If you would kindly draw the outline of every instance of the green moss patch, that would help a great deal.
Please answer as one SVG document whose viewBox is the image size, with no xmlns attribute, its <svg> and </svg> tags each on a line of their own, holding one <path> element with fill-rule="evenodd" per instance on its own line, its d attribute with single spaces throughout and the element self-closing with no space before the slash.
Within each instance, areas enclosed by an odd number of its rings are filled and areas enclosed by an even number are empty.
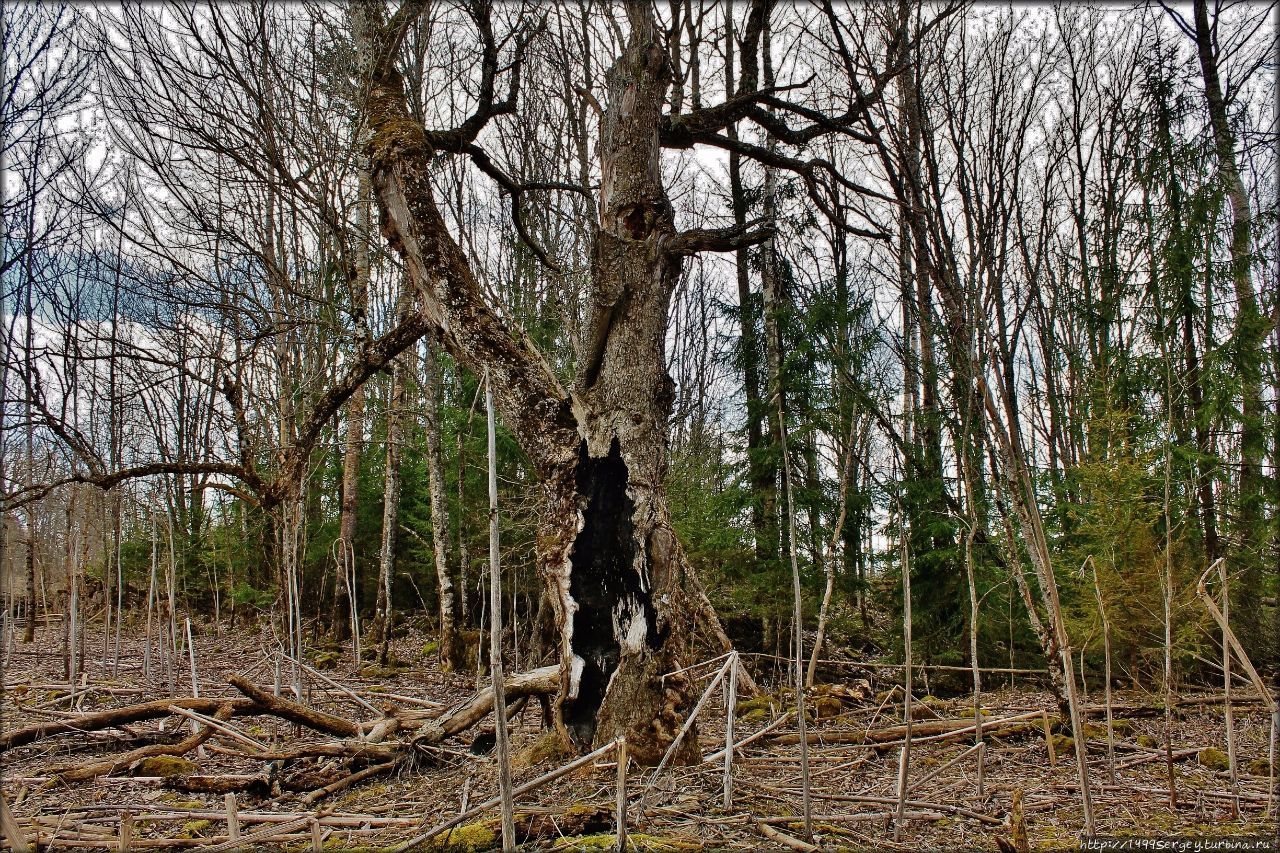
<svg viewBox="0 0 1280 853">
<path fill-rule="evenodd" d="M 199 765 L 192 761 L 178 756 L 161 755 L 143 758 L 133 766 L 132 771 L 133 776 L 152 777 L 162 777 L 169 778 L 190 775 L 199 771 Z"/>
<path fill-rule="evenodd" d="M 1212 747 L 1208 747 L 1200 750 L 1197 754 L 1197 760 L 1200 765 L 1209 769 L 1217 771 L 1225 771 L 1229 770 L 1230 764 L 1227 754 L 1220 750 Z"/>
<path fill-rule="evenodd" d="M 179 834 L 179 838 L 190 839 L 202 837 L 211 826 L 213 822 L 211 820 L 203 819 L 188 822 L 184 824 Z"/>
<path fill-rule="evenodd" d="M 571 753 L 558 732 L 549 731 L 544 733 L 532 743 L 516 752 L 512 759 L 512 766 L 516 769 L 523 769 L 533 766 L 553 761 L 558 761 L 570 757 Z"/>
<path fill-rule="evenodd" d="M 444 851 L 456 851 L 456 853 L 467 853 L 492 849 L 499 845 L 499 838 L 490 821 L 486 821 L 459 826 L 439 836 L 424 849 Z"/>
</svg>

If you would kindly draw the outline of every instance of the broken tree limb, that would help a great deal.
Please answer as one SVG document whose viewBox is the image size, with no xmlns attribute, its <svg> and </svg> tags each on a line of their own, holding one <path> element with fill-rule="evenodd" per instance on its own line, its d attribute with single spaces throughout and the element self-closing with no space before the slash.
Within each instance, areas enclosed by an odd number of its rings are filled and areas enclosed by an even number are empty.
<svg viewBox="0 0 1280 853">
<path fill-rule="evenodd" d="M 437 718 L 423 721 L 415 714 L 402 715 L 402 721 L 416 721 L 419 727 L 413 742 L 418 745 L 434 745 L 473 726 L 493 710 L 493 691 L 489 688 L 480 689 L 469 701 Z M 550 665 L 526 672 L 516 674 L 504 679 L 505 694 L 509 699 L 523 696 L 555 693 L 559 688 L 560 665 Z"/>
<path fill-rule="evenodd" d="M 936 777 L 967 757 L 983 749 L 985 745 L 983 741 L 969 747 L 944 763 L 936 767 L 921 777 L 911 781 L 907 787 L 906 794 L 910 793 L 912 789 L 919 789 L 927 782 Z"/>
<path fill-rule="evenodd" d="M 755 823 L 762 835 L 771 841 L 786 847 L 805 853 L 810 853 L 821 849 L 810 843 L 801 840 L 775 829 L 762 821 L 757 819 Z"/>
<path fill-rule="evenodd" d="M 234 675 L 228 679 L 229 683 L 254 701 L 262 709 L 262 713 L 269 713 L 315 730 L 343 737 L 358 737 L 363 733 L 360 724 L 348 719 L 314 709 L 280 696 L 276 696 L 239 675 Z"/>
<path fill-rule="evenodd" d="M 782 715 L 761 730 L 737 742 L 733 746 L 734 751 L 739 750 L 759 740 L 766 738 L 774 731 L 786 724 L 794 714 L 794 711 L 787 711 Z M 709 763 L 717 761 L 725 756 L 726 748 L 723 748 L 703 759 L 703 763 Z"/>
<path fill-rule="evenodd" d="M 177 744 L 169 745 L 160 744 L 141 747 L 107 759 L 86 764 L 78 764 L 53 772 L 65 782 L 87 781 L 98 776 L 106 775 L 128 768 L 138 761 L 149 757 L 166 756 L 181 756 L 196 748 L 214 734 L 216 729 L 205 725 Z M 230 704 L 224 704 L 214 715 L 213 720 L 221 722 L 229 718 L 231 714 Z"/>
<path fill-rule="evenodd" d="M 398 764 L 395 760 L 373 765 L 350 774 L 308 794 L 302 798 L 302 804 L 308 806 L 332 794 L 343 790 L 363 780 L 393 769 Z"/>
<path fill-rule="evenodd" d="M 261 752 L 266 752 L 270 750 L 266 745 L 211 717 L 170 704 L 170 710 L 176 714 L 211 727 L 219 732 L 240 743 Z"/>
<path fill-rule="evenodd" d="M 332 687 L 345 695 L 357 704 L 376 715 L 381 714 L 380 710 L 352 690 L 299 660 L 294 660 L 278 651 L 274 653 L 281 658 L 297 664 L 302 670 Z"/>
<path fill-rule="evenodd" d="M 253 699 L 194 698 L 164 699 L 108 710 L 81 714 L 54 721 L 47 721 L 16 729 L 0 734 L 0 752 L 58 734 L 96 731 L 168 716 L 172 713 L 170 705 L 206 714 L 215 714 L 224 704 L 231 704 L 233 715 L 265 713 Z"/>
<path fill-rule="evenodd" d="M 1201 576 L 1197 585 L 1197 593 L 1229 641 L 1231 646 L 1254 686 L 1272 712 L 1277 710 L 1276 700 L 1259 674 L 1237 638 L 1223 614 L 1206 588 L 1206 579 L 1217 567 L 1222 558 L 1212 564 Z"/>
<path fill-rule="evenodd" d="M 30 853 L 32 848 L 28 842 L 25 834 L 10 811 L 5 798 L 4 792 L 0 790 L 0 830 L 8 841 L 10 847 L 14 853 Z"/>
<path fill-rule="evenodd" d="M 1280 706 L 1262 679 L 1231 628 L 1227 619 L 1206 589 L 1206 580 L 1224 558 L 1220 558 L 1206 569 L 1199 579 L 1197 586 L 1197 593 L 1219 626 L 1225 639 L 1229 641 L 1232 649 L 1236 654 L 1258 693 L 1263 697 L 1271 713 L 1271 721 L 1269 737 L 1268 761 L 1271 769 L 1267 803 L 1267 811 L 1270 815 L 1275 809 L 1277 773 L 1276 769 L 1277 731 L 1280 727 Z"/>
<path fill-rule="evenodd" d="M 271 750 L 250 753 L 234 752 L 229 753 L 264 761 L 289 761 L 304 758 L 316 757 L 361 758 L 372 760 L 389 760 L 402 754 L 402 748 L 394 744 L 375 744 L 360 740 L 304 744 L 287 750 Z"/>
</svg>

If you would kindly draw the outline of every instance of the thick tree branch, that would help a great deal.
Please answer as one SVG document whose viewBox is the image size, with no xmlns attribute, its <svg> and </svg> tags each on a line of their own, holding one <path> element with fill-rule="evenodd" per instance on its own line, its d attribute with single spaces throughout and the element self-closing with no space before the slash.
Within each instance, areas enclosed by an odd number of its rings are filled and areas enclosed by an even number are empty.
<svg viewBox="0 0 1280 853">
<path fill-rule="evenodd" d="M 513 332 L 487 301 L 460 247 L 450 234 L 435 201 L 432 188 L 432 159 L 436 151 L 428 132 L 410 114 L 401 76 L 393 66 L 372 69 L 364 107 L 371 135 L 367 148 L 384 237 L 403 259 L 417 295 L 419 318 L 440 330 L 442 341 L 453 357 L 474 370 L 489 370 L 497 403 L 506 422 L 537 466 L 544 471 L 572 458 L 577 446 L 576 425 L 569 398 L 543 357 L 526 335 Z M 354 2 L 350 6 L 356 42 L 360 49 L 383 42 L 385 23 L 380 5 Z"/>
<path fill-rule="evenodd" d="M 471 13 L 479 31 L 482 43 L 481 74 L 477 105 L 472 114 L 457 127 L 449 130 L 426 130 L 426 137 L 433 150 L 460 154 L 473 141 L 493 117 L 514 112 L 518 101 L 524 52 L 532 38 L 541 31 L 542 25 L 533 28 L 517 41 L 512 62 L 509 67 L 511 76 L 508 92 L 503 100 L 495 102 L 495 82 L 499 71 L 499 49 L 494 35 L 491 18 L 491 3 L 487 0 L 475 0 L 471 7 Z"/>
<path fill-rule="evenodd" d="M 741 249 L 760 244 L 774 235 L 777 231 L 772 225 L 764 224 L 764 220 L 758 219 L 743 225 L 711 229 L 690 229 L 677 233 L 668 244 L 668 251 L 677 256 L 689 256 L 703 251 L 726 252 Z"/>
</svg>

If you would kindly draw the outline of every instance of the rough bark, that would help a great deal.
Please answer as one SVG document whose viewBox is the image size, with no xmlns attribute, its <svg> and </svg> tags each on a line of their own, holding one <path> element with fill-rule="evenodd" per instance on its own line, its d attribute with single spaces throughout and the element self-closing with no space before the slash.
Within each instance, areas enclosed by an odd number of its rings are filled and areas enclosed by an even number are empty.
<svg viewBox="0 0 1280 853">
<path fill-rule="evenodd" d="M 462 151 L 477 125 L 470 121 L 455 131 L 428 133 L 408 112 L 402 79 L 393 62 L 395 50 L 416 9 L 408 4 L 388 22 L 377 5 L 351 4 L 356 41 L 370 58 L 366 106 L 371 172 L 384 235 L 403 260 L 416 290 L 418 311 L 440 330 L 443 346 L 463 365 L 488 371 L 503 420 L 541 475 L 545 504 L 537 542 L 539 566 L 551 591 L 559 635 L 561 693 L 556 704 L 557 728 L 583 749 L 624 734 L 637 761 L 657 761 L 679 726 L 690 699 L 684 680 L 660 677 L 677 667 L 698 607 L 685 582 L 687 562 L 670 526 L 663 487 L 673 384 L 666 372 L 664 346 L 668 306 L 683 255 L 697 250 L 700 240 L 679 241 L 660 173 L 659 125 L 670 74 L 648 4 L 628 5 L 632 34 L 608 75 L 608 107 L 602 112 L 600 224 L 592 257 L 591 318 L 585 331 L 579 380 L 572 395 L 566 392 L 528 338 L 511 330 L 485 298 L 459 246 L 447 230 L 431 190 L 433 143 Z"/>
<path fill-rule="evenodd" d="M 493 710 L 494 692 L 490 687 L 477 690 L 470 700 L 460 707 L 440 717 L 424 721 L 417 720 L 417 715 L 411 713 L 402 718 L 402 724 L 416 723 L 418 727 L 415 743 L 431 745 L 471 728 Z M 512 700 L 533 695 L 544 695 L 555 692 L 559 688 L 560 669 L 557 664 L 510 676 L 503 680 L 505 699 Z"/>
<path fill-rule="evenodd" d="M 548 587 L 559 636 L 561 690 L 556 708 L 558 730 L 582 749 L 624 735 L 634 759 L 657 761 L 691 705 L 687 681 L 664 674 L 677 668 L 698 619 L 721 644 L 727 642 L 671 529 L 663 486 L 674 387 L 665 369 L 664 347 L 670 299 L 684 257 L 705 250 L 729 251 L 764 240 L 762 229 L 696 229 L 677 233 L 660 172 L 662 112 L 672 77 L 650 3 L 627 4 L 630 35 L 606 77 L 607 107 L 601 109 L 599 223 L 592 249 L 588 313 L 573 392 L 568 394 L 527 336 L 511 329 L 485 297 L 460 247 L 448 231 L 432 193 L 433 160 L 443 153 L 465 154 L 513 195 L 521 191 L 472 141 L 490 118 L 515 108 L 515 88 L 503 102 L 493 98 L 493 78 L 499 63 L 484 5 L 475 18 L 486 46 L 480 99 L 473 114 L 455 129 L 428 130 L 410 113 L 395 56 L 405 32 L 426 4 L 408 1 L 388 20 L 378 4 L 353 3 L 349 6 L 356 41 L 367 64 L 364 110 L 370 137 L 368 151 L 383 233 L 402 258 L 416 291 L 419 314 L 440 331 L 443 345 L 459 363 L 489 376 L 504 423 L 529 457 L 542 481 L 544 508 L 537 541 L 538 564 Z M 756 4 L 750 16 L 757 34 L 766 4 Z M 745 88 L 754 93 L 755 77 L 744 73 Z M 689 738 L 685 758 L 696 753 L 696 738 Z"/>
<path fill-rule="evenodd" d="M 274 695 L 238 674 L 228 679 L 229 683 L 255 702 L 261 711 L 283 718 L 315 730 L 342 737 L 355 737 L 360 735 L 362 730 L 358 724 L 344 718 L 313 709 L 283 697 Z"/>
<path fill-rule="evenodd" d="M 195 749 L 217 732 L 207 724 L 176 744 L 155 744 L 141 747 L 106 759 L 84 763 L 75 763 L 52 768 L 51 773 L 64 783 L 89 781 L 99 776 L 108 775 L 130 767 L 144 758 L 162 756 L 181 756 Z M 232 705 L 224 702 L 214 715 L 215 720 L 225 721 L 232 716 Z"/>
</svg>

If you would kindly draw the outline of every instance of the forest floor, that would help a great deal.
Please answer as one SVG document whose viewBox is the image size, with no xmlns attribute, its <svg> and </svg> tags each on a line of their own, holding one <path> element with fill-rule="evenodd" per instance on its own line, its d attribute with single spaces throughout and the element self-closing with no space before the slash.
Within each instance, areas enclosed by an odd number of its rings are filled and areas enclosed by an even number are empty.
<svg viewBox="0 0 1280 853">
<path fill-rule="evenodd" d="M 359 766 L 333 758 L 265 764 L 259 747 L 276 751 L 333 739 L 274 716 L 233 716 L 219 732 L 190 754 L 179 775 L 133 775 L 127 766 L 87 782 L 69 783 L 59 774 L 146 744 L 169 744 L 189 735 L 190 720 L 173 716 L 106 729 L 50 735 L 0 753 L 4 797 L 20 828 L 43 849 L 126 849 L 164 848 L 230 849 L 226 789 L 197 794 L 184 779 L 220 779 L 233 786 L 241 844 L 251 849 L 390 849 L 498 794 L 493 753 L 474 755 L 472 742 L 491 718 L 411 761 L 326 796 L 304 797 Z M 979 790 L 972 732 L 954 731 L 972 723 L 971 698 L 917 701 L 916 737 L 910 750 L 910 797 L 896 839 L 890 816 L 895 808 L 903 710 L 889 670 L 881 682 L 861 673 L 813 692 L 819 719 L 810 725 L 814 843 L 825 849 L 997 849 L 997 840 L 1013 841 L 1018 820 L 1012 806 L 1017 796 L 1032 849 L 1074 849 L 1083 826 L 1074 754 L 1062 739 L 1046 740 L 1040 711 L 1057 714 L 1047 692 L 1005 688 L 982 696 L 988 728 L 982 797 Z M 1276 838 L 1276 822 L 1266 816 L 1268 716 L 1260 703 L 1243 701 L 1234 709 L 1239 778 L 1237 794 L 1206 748 L 1225 749 L 1224 706 L 1209 693 L 1185 690 L 1182 698 L 1204 697 L 1178 709 L 1171 732 L 1177 805 L 1171 808 L 1159 696 L 1126 692 L 1115 696 L 1115 785 L 1108 784 L 1106 737 L 1101 714 L 1090 713 L 1089 765 L 1098 836 L 1221 838 L 1235 836 Z M 803 849 L 799 747 L 794 722 L 775 695 L 737 703 L 735 743 L 773 725 L 770 732 L 735 751 L 732 806 L 723 809 L 723 759 L 667 769 L 655 782 L 652 768 L 631 767 L 629 837 L 636 850 Z M 125 631 L 118 666 L 104 657 L 101 626 L 89 632 L 85 672 L 72 709 L 64 674 L 60 628 L 55 623 L 28 646 L 3 636 L 2 731 L 136 703 L 192 695 L 191 663 L 184 652 L 170 679 L 156 653 L 151 684 L 143 678 L 142 632 Z M 342 688 L 304 671 L 303 703 L 350 720 L 376 721 L 368 706 L 412 708 L 431 716 L 464 701 L 477 690 L 475 673 L 445 674 L 422 652 L 427 637 L 412 633 L 393 641 L 393 657 L 407 666 L 355 670 L 349 650 L 323 674 Z M 524 795 L 515 804 L 526 849 L 608 849 L 615 843 L 616 762 L 608 755 Z M 194 633 L 199 697 L 245 698 L 227 680 L 238 674 L 272 692 L 279 677 L 288 689 L 290 663 L 267 650 L 275 643 L 268 631 L 226 633 L 201 624 Z M 511 721 L 516 786 L 567 763 L 570 758 L 545 749 L 539 704 L 532 701 Z M 416 849 L 488 849 L 496 842 L 497 810 L 491 808 Z M 697 719 L 704 757 L 724 747 L 725 710 L 718 687 Z M 700 691 L 722 666 L 717 661 L 692 671 Z"/>
</svg>

